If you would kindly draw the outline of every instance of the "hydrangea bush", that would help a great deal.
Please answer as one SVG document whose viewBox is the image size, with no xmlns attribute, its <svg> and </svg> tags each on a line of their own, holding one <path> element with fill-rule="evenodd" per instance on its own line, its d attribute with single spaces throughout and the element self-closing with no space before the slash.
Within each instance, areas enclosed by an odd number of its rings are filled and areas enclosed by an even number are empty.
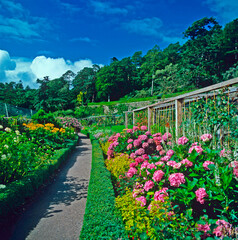
<svg viewBox="0 0 238 240">
<path fill-rule="evenodd" d="M 109 170 L 116 169 L 115 191 L 118 195 L 117 200 L 117 206 L 121 211 L 129 236 L 133 239 L 201 239 L 212 238 L 219 239 L 225 237 L 229 239 L 237 238 L 238 234 L 237 221 L 238 223 L 238 161 L 232 157 L 231 153 L 225 149 L 219 151 L 213 149 L 211 145 L 212 135 L 207 133 L 202 135 L 199 142 L 193 142 L 185 136 L 179 138 L 176 142 L 172 140 L 172 136 L 169 132 L 152 134 L 148 131 L 146 126 L 142 126 L 131 129 L 127 129 L 122 133 L 118 133 L 110 137 L 108 141 L 108 147 L 106 164 Z M 133 218 L 127 214 L 125 206 L 129 206 L 133 203 L 138 207 L 133 207 Z M 123 158 L 123 167 L 117 167 L 119 163 L 120 153 Z M 145 227 L 139 227 L 142 221 Z M 124 160 L 126 155 L 128 161 Z"/>
</svg>

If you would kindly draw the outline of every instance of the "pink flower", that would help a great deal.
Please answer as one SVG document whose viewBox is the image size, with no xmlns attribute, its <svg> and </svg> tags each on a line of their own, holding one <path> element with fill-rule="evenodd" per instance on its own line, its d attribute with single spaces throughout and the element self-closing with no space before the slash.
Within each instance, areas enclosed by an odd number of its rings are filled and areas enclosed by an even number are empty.
<svg viewBox="0 0 238 240">
<path fill-rule="evenodd" d="M 145 134 L 148 136 L 152 135 L 151 134 L 150 130 L 149 132 L 148 130 Z"/>
<path fill-rule="evenodd" d="M 189 141 L 188 138 L 187 138 L 183 136 L 184 137 L 179 138 L 178 141 L 178 145 L 184 145 Z"/>
<path fill-rule="evenodd" d="M 199 138 L 204 142 L 206 142 L 211 140 L 212 139 L 212 135 L 210 134 L 204 134 Z"/>
<path fill-rule="evenodd" d="M 227 222 L 224 220 L 219 220 L 215 223 L 219 226 L 218 227 L 214 229 L 213 233 L 218 237 L 222 236 L 225 234 L 223 233 L 230 235 L 232 234 L 232 225 L 228 222 Z"/>
<path fill-rule="evenodd" d="M 148 160 L 149 158 L 150 157 L 146 154 L 143 154 L 142 157 L 144 160 Z"/>
<path fill-rule="evenodd" d="M 165 156 L 160 159 L 162 161 L 167 161 L 165 162 L 169 161 L 170 157 L 169 156 Z"/>
<path fill-rule="evenodd" d="M 144 187 L 145 191 L 148 191 L 154 187 L 154 182 L 150 180 L 146 182 L 145 183 Z"/>
<path fill-rule="evenodd" d="M 137 162 L 134 162 L 130 163 L 129 167 L 130 165 L 130 168 L 133 168 L 137 166 L 139 164 Z"/>
<path fill-rule="evenodd" d="M 225 147 L 222 151 L 221 149 L 220 156 L 221 157 L 225 157 Z"/>
<path fill-rule="evenodd" d="M 113 157 L 114 155 L 113 154 L 113 150 L 108 150 L 107 153 L 108 157 Z"/>
<path fill-rule="evenodd" d="M 147 169 L 152 169 L 156 168 L 156 165 L 152 163 L 147 165 Z"/>
<path fill-rule="evenodd" d="M 148 161 L 144 161 L 141 165 L 141 170 L 145 168 L 147 168 L 148 164 L 149 164 Z"/>
<path fill-rule="evenodd" d="M 145 160 L 141 157 L 137 157 L 136 159 L 135 157 L 135 160 L 138 164 L 143 162 Z"/>
<path fill-rule="evenodd" d="M 201 202 L 199 203 L 204 204 L 205 201 L 204 198 L 209 196 L 207 194 L 205 188 L 199 188 L 199 189 L 195 191 L 196 197 L 198 202 Z"/>
<path fill-rule="evenodd" d="M 196 146 L 192 146 L 189 150 L 189 154 L 190 152 L 191 154 L 194 149 L 198 154 L 201 154 L 203 152 L 203 148 L 202 150 L 201 146 L 195 145 Z"/>
<path fill-rule="evenodd" d="M 142 149 L 143 148 L 145 149 L 149 147 L 149 144 L 146 142 L 145 141 L 142 145 Z"/>
<path fill-rule="evenodd" d="M 127 150 L 129 150 L 133 148 L 133 146 L 134 145 L 130 144 L 127 146 Z"/>
<path fill-rule="evenodd" d="M 157 145 L 156 148 L 157 151 L 161 151 L 163 149 L 161 145 Z"/>
<path fill-rule="evenodd" d="M 146 198 L 143 196 L 142 196 L 138 198 L 135 199 L 140 202 L 142 207 L 146 205 Z"/>
<path fill-rule="evenodd" d="M 147 129 L 147 126 L 141 126 L 141 130 L 144 131 L 148 130 Z"/>
<path fill-rule="evenodd" d="M 186 165 L 184 166 L 187 167 L 192 167 L 193 165 L 193 163 L 186 158 L 182 160 L 181 163 L 182 164 Z"/>
<path fill-rule="evenodd" d="M 166 141 L 170 138 L 172 138 L 172 137 L 171 133 L 165 133 L 162 137 L 164 141 Z"/>
<path fill-rule="evenodd" d="M 163 188 L 160 190 L 155 192 L 154 196 L 154 200 L 157 201 L 165 202 L 164 201 L 166 200 L 164 199 L 167 195 L 168 196 L 167 190 L 169 189 L 167 188 Z"/>
<path fill-rule="evenodd" d="M 169 177 L 170 186 L 178 187 L 182 184 L 185 183 L 185 177 L 183 173 L 173 173 L 175 174 L 171 174 Z"/>
<path fill-rule="evenodd" d="M 119 145 L 119 142 L 115 141 L 114 140 L 113 145 L 115 147 Z"/>
<path fill-rule="evenodd" d="M 156 133 L 151 136 L 153 137 L 158 137 L 163 135 L 160 133 Z"/>
<path fill-rule="evenodd" d="M 136 147 L 136 148 L 140 146 L 141 144 L 141 140 L 137 139 L 135 141 L 134 139 L 133 145 L 134 143 L 134 147 Z"/>
<path fill-rule="evenodd" d="M 173 168 L 176 169 L 180 169 L 181 165 L 181 163 L 177 163 L 175 164 L 174 164 Z"/>
<path fill-rule="evenodd" d="M 238 177 L 238 167 L 234 168 L 233 169 L 233 173 L 236 177 L 237 179 Z"/>
<path fill-rule="evenodd" d="M 161 180 L 163 177 L 165 173 L 161 170 L 158 170 L 154 172 L 153 177 L 152 179 L 156 182 L 162 181 Z"/>
<path fill-rule="evenodd" d="M 166 153 L 165 150 L 161 150 L 159 153 L 160 155 L 164 155 Z"/>
<path fill-rule="evenodd" d="M 169 161 L 168 160 L 167 165 L 172 167 L 177 163 L 174 161 Z"/>
<path fill-rule="evenodd" d="M 139 148 L 139 149 L 135 151 L 135 155 L 140 156 L 144 154 L 145 152 L 145 150 L 143 148 Z"/>
<path fill-rule="evenodd" d="M 127 143 L 129 143 L 133 142 L 133 139 L 128 139 Z"/>
<path fill-rule="evenodd" d="M 148 139 L 147 135 L 139 135 L 138 138 L 139 140 L 144 141 Z"/>
<path fill-rule="evenodd" d="M 166 143 L 168 144 L 166 145 L 172 146 L 172 142 L 170 141 Z"/>
<path fill-rule="evenodd" d="M 205 233 L 209 231 L 210 229 L 210 224 L 207 223 L 203 225 L 202 224 L 198 224 L 197 227 L 198 230 L 201 231 L 205 232 Z"/>
<path fill-rule="evenodd" d="M 174 152 L 173 150 L 168 150 L 166 154 L 166 156 L 173 157 L 171 156 L 175 153 Z"/>
<path fill-rule="evenodd" d="M 135 159 L 136 157 L 135 153 L 131 153 L 130 156 L 130 158 Z"/>
<path fill-rule="evenodd" d="M 148 141 L 148 144 L 153 144 L 154 142 L 154 140 L 152 139 L 148 139 L 147 143 Z"/>
<path fill-rule="evenodd" d="M 132 177 L 137 173 L 137 169 L 133 167 L 131 167 L 128 171 L 126 175 L 127 175 L 127 177 L 131 178 Z"/>
<path fill-rule="evenodd" d="M 203 164 L 204 169 L 206 170 L 210 170 L 208 167 L 208 165 L 213 164 L 215 163 L 211 161 L 205 161 Z"/>
<path fill-rule="evenodd" d="M 126 129 L 127 133 L 133 133 L 133 129 L 127 129 L 127 131 Z"/>
<path fill-rule="evenodd" d="M 159 161 L 154 164 L 157 165 L 164 167 L 165 165 L 165 163 L 161 161 Z"/>
<path fill-rule="evenodd" d="M 138 128 L 140 127 L 135 126 L 133 126 L 133 130 L 134 132 L 140 129 Z"/>
</svg>

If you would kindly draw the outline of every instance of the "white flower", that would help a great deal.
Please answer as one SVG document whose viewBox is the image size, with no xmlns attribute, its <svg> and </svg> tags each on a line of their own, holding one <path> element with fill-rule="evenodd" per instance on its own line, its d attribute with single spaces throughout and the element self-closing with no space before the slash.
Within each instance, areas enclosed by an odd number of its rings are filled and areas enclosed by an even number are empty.
<svg viewBox="0 0 238 240">
<path fill-rule="evenodd" d="M 7 157 L 4 153 L 1 157 L 2 160 L 5 160 Z"/>
<path fill-rule="evenodd" d="M 10 147 L 8 145 L 4 145 L 4 148 L 8 149 Z"/>
<path fill-rule="evenodd" d="M 11 132 L 11 129 L 8 127 L 6 127 L 5 130 L 7 132 Z"/>
<path fill-rule="evenodd" d="M 4 126 L 0 125 L 0 129 L 3 129 L 3 127 Z"/>
<path fill-rule="evenodd" d="M 16 135 L 18 135 L 19 137 L 20 133 L 18 130 L 17 130 L 15 131 Z"/>
</svg>

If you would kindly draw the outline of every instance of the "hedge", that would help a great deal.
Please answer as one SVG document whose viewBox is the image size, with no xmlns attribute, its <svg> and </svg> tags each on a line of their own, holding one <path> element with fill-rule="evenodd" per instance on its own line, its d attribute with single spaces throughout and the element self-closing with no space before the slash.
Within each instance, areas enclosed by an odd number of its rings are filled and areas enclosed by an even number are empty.
<svg viewBox="0 0 238 240">
<path fill-rule="evenodd" d="M 101 239 L 128 239 L 125 230 L 120 213 L 116 210 L 114 205 L 115 201 L 115 196 L 111 180 L 111 175 L 109 171 L 105 167 L 103 154 L 98 141 L 92 138 L 91 137 L 92 147 L 92 164 L 90 180 L 88 190 L 87 202 L 85 212 L 84 218 L 83 225 L 80 236 L 80 240 L 89 239 L 94 239 L 92 240 Z"/>
<path fill-rule="evenodd" d="M 71 143 L 68 143 L 68 147 L 56 151 L 52 158 L 54 161 L 49 165 L 44 166 L 37 170 L 28 174 L 20 180 L 12 182 L 13 183 L 8 184 L 6 188 L 0 189 L 0 220 L 2 221 L 18 207 L 24 203 L 27 198 L 31 197 L 38 188 L 53 174 L 56 169 L 58 169 L 62 162 L 66 160 L 68 156 L 76 146 L 78 141 L 78 138 Z"/>
</svg>

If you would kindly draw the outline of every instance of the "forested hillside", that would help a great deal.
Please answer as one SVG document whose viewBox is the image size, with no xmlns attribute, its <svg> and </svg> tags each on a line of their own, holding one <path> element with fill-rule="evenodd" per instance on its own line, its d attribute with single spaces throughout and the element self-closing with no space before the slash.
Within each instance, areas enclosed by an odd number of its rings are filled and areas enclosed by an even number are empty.
<svg viewBox="0 0 238 240">
<path fill-rule="evenodd" d="M 73 108 L 78 104 L 85 104 L 91 102 L 96 102 L 112 100 L 117 100 L 123 97 L 127 98 L 136 97 L 144 97 L 155 96 L 167 93 L 171 93 L 203 87 L 223 81 L 238 76 L 238 18 L 222 27 L 214 18 L 204 18 L 193 23 L 183 34 L 186 41 L 183 45 L 176 43 L 171 44 L 162 50 L 157 44 L 144 55 L 139 51 L 130 56 L 120 60 L 112 56 L 110 64 L 102 67 L 94 64 L 92 68 L 87 67 L 76 73 L 70 71 L 66 72 L 63 76 L 57 79 L 49 79 L 47 76 L 42 79 L 37 79 L 39 89 L 32 89 L 29 87 L 24 87 L 21 81 L 17 82 L 4 83 L 0 83 L 0 101 L 23 107 L 30 108 L 38 110 L 42 108 L 46 111 L 50 111 L 63 110 Z"/>
</svg>

